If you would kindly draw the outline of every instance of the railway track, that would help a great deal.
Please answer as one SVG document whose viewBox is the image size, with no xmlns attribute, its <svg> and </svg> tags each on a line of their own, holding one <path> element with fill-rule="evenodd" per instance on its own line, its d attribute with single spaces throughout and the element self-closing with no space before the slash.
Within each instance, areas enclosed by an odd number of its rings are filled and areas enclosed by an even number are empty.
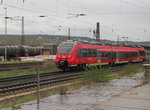
<svg viewBox="0 0 150 110">
<path fill-rule="evenodd" d="M 32 75 L 20 76 L 8 78 L 1 78 L 0 81 L 0 97 L 6 96 L 9 95 L 17 94 L 23 92 L 34 90 L 37 88 L 37 74 Z M 62 71 L 58 72 L 44 73 L 40 74 L 40 86 L 41 88 L 46 87 L 57 85 L 63 82 L 71 81 L 71 80 L 79 78 L 83 73 L 83 71 L 79 71 L 69 72 L 71 71 L 65 72 Z M 124 67 L 125 66 L 114 66 L 116 67 L 112 67 L 111 71 L 113 72 L 117 71 L 121 71 Z"/>
<path fill-rule="evenodd" d="M 2 78 L 0 78 L 0 86 L 7 85 L 9 85 L 20 82 L 27 82 L 29 80 L 35 80 L 37 78 L 37 74 L 34 74 L 30 75 L 18 76 L 14 77 Z M 48 77 L 49 76 L 58 74 L 58 72 L 50 72 L 52 73 L 44 73 L 40 74 L 40 78 L 44 77 Z M 61 74 L 65 73 L 61 71 L 62 72 L 59 72 Z"/>
<path fill-rule="evenodd" d="M 0 97 L 18 93 L 31 90 L 36 89 L 37 85 L 37 75 L 30 75 L 26 76 L 9 78 L 8 79 L 6 78 L 2 80 L 0 80 L 1 81 L 0 84 Z M 68 81 L 79 78 L 79 76 L 83 73 L 79 72 L 57 72 L 55 73 L 42 73 L 40 76 L 40 86 L 43 87 L 49 86 L 56 85 L 63 82 Z"/>
<path fill-rule="evenodd" d="M 37 65 L 41 66 L 44 62 L 35 62 L 31 63 L 18 63 L 4 64 L 0 64 L 0 72 L 5 72 L 13 70 L 19 70 L 32 68 Z"/>
</svg>

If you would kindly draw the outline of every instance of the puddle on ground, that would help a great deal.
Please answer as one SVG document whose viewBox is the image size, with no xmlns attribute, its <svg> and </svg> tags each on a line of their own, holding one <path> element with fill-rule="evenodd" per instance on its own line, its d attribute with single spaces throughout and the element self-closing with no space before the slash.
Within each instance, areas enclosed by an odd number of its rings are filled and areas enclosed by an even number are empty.
<svg viewBox="0 0 150 110">
<path fill-rule="evenodd" d="M 37 107 L 37 101 L 36 100 L 19 105 L 20 107 L 20 108 L 16 110 L 38 110 L 38 108 L 36 108 L 39 107 L 39 110 L 86 110 L 86 108 L 88 108 L 93 105 L 98 104 L 111 98 L 115 96 L 117 96 L 117 94 L 123 91 L 127 90 L 131 88 L 142 84 L 143 83 L 144 75 L 143 73 L 139 73 L 133 77 L 124 77 L 120 79 L 116 79 L 106 83 L 101 83 L 94 85 L 90 87 L 81 88 L 73 91 L 69 92 L 69 94 L 61 95 L 59 94 L 47 97 L 40 100 L 40 103 Z M 12 108 L 6 108 L 8 109 L 3 109 L 6 110 L 12 110 Z"/>
</svg>

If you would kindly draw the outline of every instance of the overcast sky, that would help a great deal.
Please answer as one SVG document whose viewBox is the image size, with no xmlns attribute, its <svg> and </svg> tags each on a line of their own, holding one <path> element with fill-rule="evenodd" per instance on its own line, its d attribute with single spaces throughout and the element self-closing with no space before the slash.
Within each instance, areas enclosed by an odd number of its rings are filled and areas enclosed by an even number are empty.
<svg viewBox="0 0 150 110">
<path fill-rule="evenodd" d="M 4 8 L 7 7 L 7 13 L 8 17 L 11 17 L 18 20 L 8 20 L 8 34 L 21 34 L 21 22 L 20 20 L 23 15 L 25 19 L 25 34 L 47 34 L 64 35 L 68 35 L 68 28 L 71 28 L 71 35 L 86 36 L 92 38 L 93 36 L 93 31 L 96 27 L 96 22 L 100 22 L 101 30 L 101 39 L 117 40 L 117 36 L 124 37 L 129 37 L 129 40 L 136 41 L 150 41 L 150 0 L 24 0 L 24 4 L 22 0 L 4 0 L 0 6 L 0 34 L 5 34 L 5 23 L 4 18 L 5 12 Z M 84 16 L 76 16 L 76 14 L 87 14 Z M 38 17 L 42 15 L 47 17 Z"/>
</svg>

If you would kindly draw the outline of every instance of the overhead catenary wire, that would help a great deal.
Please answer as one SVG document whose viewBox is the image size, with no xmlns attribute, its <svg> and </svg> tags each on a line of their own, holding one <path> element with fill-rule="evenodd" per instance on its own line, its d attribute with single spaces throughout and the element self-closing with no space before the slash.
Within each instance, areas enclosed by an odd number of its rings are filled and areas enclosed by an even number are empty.
<svg viewBox="0 0 150 110">
<path fill-rule="evenodd" d="M 68 21 L 79 22 L 77 23 L 88 24 L 90 27 L 91 25 L 94 29 L 95 25 L 95 23 L 85 22 L 87 21 L 80 21 L 82 20 L 78 21 L 80 20 L 70 19 L 66 19 L 60 16 L 53 14 L 55 15 L 50 15 L 53 13 L 49 12 L 48 12 L 47 8 L 46 10 L 44 9 L 39 8 L 41 6 L 34 6 L 37 7 L 40 9 L 36 10 L 33 8 L 34 9 L 30 8 L 19 9 L 25 11 L 26 9 L 27 12 L 31 12 L 31 9 L 33 13 L 36 12 L 37 14 L 44 13 L 48 13 L 49 17 L 50 18 L 57 19 L 55 20 L 60 20 L 60 21 L 68 23 Z M 106 26 L 107 29 L 109 27 L 110 28 L 112 27 Z M 87 10 L 86 9 L 86 8 L 83 7 L 83 9 Z M 27 1 L 24 3 L 29 3 Z M 111 13 L 108 13 L 109 16 Z M 81 7 L 82 9 L 82 6 L 78 6 Z M 74 4 L 72 3 L 71 3 L 72 5 Z M 30 6 L 29 6 L 27 7 L 32 7 Z M 99 14 L 97 13 L 96 13 L 97 15 Z M 101 14 L 100 12 L 99 15 Z"/>
<path fill-rule="evenodd" d="M 150 10 L 150 8 L 149 7 L 138 4 L 137 4 L 123 0 L 117 0 L 125 4 L 130 5 L 137 7 L 142 8 L 146 10 Z"/>
</svg>

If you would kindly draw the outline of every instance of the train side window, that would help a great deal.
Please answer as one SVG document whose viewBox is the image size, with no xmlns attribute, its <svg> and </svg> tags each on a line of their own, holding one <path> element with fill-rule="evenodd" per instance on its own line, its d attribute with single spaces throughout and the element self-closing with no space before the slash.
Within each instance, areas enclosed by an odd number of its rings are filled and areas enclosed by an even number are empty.
<svg viewBox="0 0 150 110">
<path fill-rule="evenodd" d="M 92 53 L 92 57 L 97 57 L 97 50 L 95 49 L 91 49 Z"/>
<path fill-rule="evenodd" d="M 104 59 L 111 59 L 112 57 L 112 56 L 111 52 L 101 52 L 101 58 Z"/>
<path fill-rule="evenodd" d="M 116 52 L 116 59 L 119 59 L 119 53 L 121 52 Z"/>
<path fill-rule="evenodd" d="M 141 56 L 145 56 L 145 51 L 139 51 L 139 55 Z"/>
<path fill-rule="evenodd" d="M 123 52 L 123 58 L 126 58 L 126 52 Z"/>
<path fill-rule="evenodd" d="M 129 51 L 128 56 L 128 58 L 131 58 L 131 53 Z"/>
<path fill-rule="evenodd" d="M 136 57 L 136 52 L 134 52 L 134 57 Z"/>
<path fill-rule="evenodd" d="M 146 54 L 144 50 L 143 53 L 144 57 Z"/>
<path fill-rule="evenodd" d="M 138 57 L 138 53 L 136 52 L 130 52 L 132 53 L 128 53 L 128 57 L 131 58 L 133 58 Z"/>
<path fill-rule="evenodd" d="M 126 53 L 127 57 L 128 59 L 129 57 L 129 53 Z"/>
<path fill-rule="evenodd" d="M 136 57 L 138 57 L 138 53 L 136 51 L 135 56 Z"/>
<path fill-rule="evenodd" d="M 120 59 L 125 58 L 129 57 L 128 56 L 126 52 L 119 52 L 118 54 L 120 55 L 118 55 Z"/>
<path fill-rule="evenodd" d="M 118 58 L 121 59 L 122 57 L 122 52 L 118 52 Z"/>
<path fill-rule="evenodd" d="M 121 52 L 118 53 L 119 59 L 121 58 Z"/>
<path fill-rule="evenodd" d="M 132 53 L 130 51 L 129 56 L 129 58 L 132 58 Z"/>
<path fill-rule="evenodd" d="M 87 49 L 83 49 L 83 57 L 87 57 L 88 53 L 87 55 L 88 52 Z"/>
<path fill-rule="evenodd" d="M 133 58 L 133 53 L 130 53 L 130 58 Z"/>
<path fill-rule="evenodd" d="M 97 53 L 96 49 L 93 49 L 93 57 L 97 57 Z"/>
<path fill-rule="evenodd" d="M 112 59 L 116 59 L 116 52 L 112 52 Z"/>
<path fill-rule="evenodd" d="M 78 57 L 97 57 L 97 50 L 95 49 L 78 49 L 77 56 Z"/>
<path fill-rule="evenodd" d="M 100 56 L 101 58 L 102 60 L 104 56 L 104 52 L 101 52 Z"/>
<path fill-rule="evenodd" d="M 97 57 L 101 57 L 101 54 L 100 50 L 97 50 Z"/>
<path fill-rule="evenodd" d="M 82 57 L 82 49 L 78 49 L 77 56 L 78 57 Z"/>
<path fill-rule="evenodd" d="M 78 49 L 77 57 L 83 57 L 87 56 L 87 54 L 86 49 Z"/>
<path fill-rule="evenodd" d="M 102 60 L 103 58 L 104 60 L 104 52 L 101 52 L 100 56 Z"/>
<path fill-rule="evenodd" d="M 127 52 L 123 52 L 124 55 L 123 58 L 128 58 L 128 53 Z"/>
<path fill-rule="evenodd" d="M 110 52 L 108 52 L 108 59 L 112 59 L 112 53 Z"/>
<path fill-rule="evenodd" d="M 87 51 L 88 53 L 88 57 L 92 57 L 92 49 L 88 49 Z"/>
<path fill-rule="evenodd" d="M 108 55 L 105 51 L 104 54 L 103 59 L 107 59 Z"/>
</svg>

